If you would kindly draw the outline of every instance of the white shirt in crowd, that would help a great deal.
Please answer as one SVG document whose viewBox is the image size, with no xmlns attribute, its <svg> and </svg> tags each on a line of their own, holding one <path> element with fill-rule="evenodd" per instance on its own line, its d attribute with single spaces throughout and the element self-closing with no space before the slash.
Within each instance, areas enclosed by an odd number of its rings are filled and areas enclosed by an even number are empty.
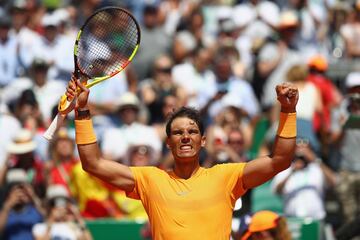
<svg viewBox="0 0 360 240">
<path fill-rule="evenodd" d="M 106 130 L 103 136 L 103 141 L 101 145 L 102 151 L 106 156 L 111 156 L 112 159 L 116 160 L 121 158 L 125 158 L 129 147 L 133 145 L 147 145 L 153 148 L 156 157 L 160 152 L 162 147 L 162 143 L 158 134 L 155 128 L 139 123 L 133 123 L 130 125 L 124 125 L 119 128 L 110 128 Z"/>
<path fill-rule="evenodd" d="M 58 222 L 60 223 L 55 223 L 51 225 L 50 234 L 50 239 L 63 240 L 76 240 L 80 239 L 81 234 L 81 230 L 80 229 L 75 223 L 71 222 Z M 34 226 L 32 230 L 34 236 L 37 236 L 42 237 L 46 234 L 48 226 L 46 223 L 39 223 L 35 225 Z"/>
<path fill-rule="evenodd" d="M 318 163 L 309 163 L 307 167 L 292 174 L 284 186 L 282 195 L 284 200 L 284 211 L 285 215 L 289 216 L 305 218 L 306 217 L 317 219 L 324 219 L 325 213 L 324 203 L 322 197 L 325 186 L 324 175 Z M 272 188 L 274 192 L 279 184 L 291 174 L 292 169 L 289 168 L 276 175 L 272 182 Z M 295 194 L 293 193 L 301 188 L 304 188 Z"/>
</svg>

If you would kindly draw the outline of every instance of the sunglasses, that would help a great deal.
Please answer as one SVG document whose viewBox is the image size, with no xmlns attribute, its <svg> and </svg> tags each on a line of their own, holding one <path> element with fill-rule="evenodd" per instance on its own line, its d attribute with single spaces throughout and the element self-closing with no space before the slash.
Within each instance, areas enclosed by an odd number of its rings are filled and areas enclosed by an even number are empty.
<svg viewBox="0 0 360 240">
<path fill-rule="evenodd" d="M 158 72 L 170 74 L 172 70 L 172 67 L 167 67 L 165 68 L 156 68 L 157 73 Z"/>
</svg>

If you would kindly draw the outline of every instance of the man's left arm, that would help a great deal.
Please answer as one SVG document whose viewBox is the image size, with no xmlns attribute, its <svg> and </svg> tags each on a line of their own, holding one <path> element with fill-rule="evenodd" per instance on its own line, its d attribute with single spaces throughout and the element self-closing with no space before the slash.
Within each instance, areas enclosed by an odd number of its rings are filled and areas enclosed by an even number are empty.
<svg viewBox="0 0 360 240">
<path fill-rule="evenodd" d="M 243 176 L 243 187 L 246 189 L 253 188 L 260 185 L 269 180 L 278 173 L 288 168 L 291 164 L 294 154 L 296 143 L 296 106 L 299 96 L 298 89 L 294 86 L 288 83 L 283 83 L 283 84 L 276 86 L 277 98 L 281 105 L 281 109 L 277 134 L 275 138 L 272 153 L 270 156 L 260 157 L 251 161 L 245 166 Z"/>
</svg>

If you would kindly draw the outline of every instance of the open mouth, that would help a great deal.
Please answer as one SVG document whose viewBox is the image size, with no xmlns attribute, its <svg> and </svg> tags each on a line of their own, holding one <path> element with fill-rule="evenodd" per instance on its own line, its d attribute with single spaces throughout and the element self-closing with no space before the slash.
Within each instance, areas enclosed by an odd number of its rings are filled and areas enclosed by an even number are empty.
<svg viewBox="0 0 360 240">
<path fill-rule="evenodd" d="M 182 145 L 181 147 L 180 145 L 180 150 L 183 151 L 190 151 L 194 148 L 190 145 Z"/>
</svg>

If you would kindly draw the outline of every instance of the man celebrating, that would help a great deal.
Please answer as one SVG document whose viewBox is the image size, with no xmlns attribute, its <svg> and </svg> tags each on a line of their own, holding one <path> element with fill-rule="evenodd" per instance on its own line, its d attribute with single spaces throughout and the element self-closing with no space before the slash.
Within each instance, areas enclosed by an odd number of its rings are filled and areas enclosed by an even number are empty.
<svg viewBox="0 0 360 240">
<path fill-rule="evenodd" d="M 281 171 L 289 167 L 294 154 L 296 135 L 296 106 L 298 99 L 298 90 L 290 84 L 277 85 L 276 90 L 281 107 L 279 126 L 273 150 L 271 156 L 264 156 L 247 163 L 238 163 L 220 164 L 208 169 L 202 168 L 199 163 L 199 156 L 201 148 L 205 145 L 204 129 L 197 111 L 191 108 L 182 107 L 170 116 L 166 126 L 166 145 L 171 150 L 175 163 L 173 170 L 166 171 L 153 167 L 129 167 L 120 163 L 103 159 L 101 157 L 87 104 L 89 90 L 73 77 L 68 86 L 66 95 L 70 100 L 75 97 L 77 86 L 81 89 L 77 97 L 75 115 L 76 141 L 83 168 L 91 174 L 125 191 L 128 197 L 141 200 L 149 216 L 153 239 L 203 239 L 230 239 L 232 211 L 236 200 L 244 194 L 247 189 L 253 188 L 267 181 Z"/>
</svg>

